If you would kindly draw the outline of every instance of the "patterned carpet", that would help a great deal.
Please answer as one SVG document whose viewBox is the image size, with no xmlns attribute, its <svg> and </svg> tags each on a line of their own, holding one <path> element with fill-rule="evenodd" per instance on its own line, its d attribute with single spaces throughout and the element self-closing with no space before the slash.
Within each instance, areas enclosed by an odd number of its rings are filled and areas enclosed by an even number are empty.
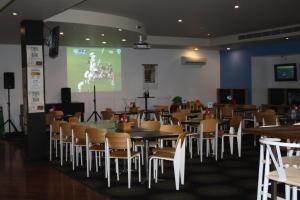
<svg viewBox="0 0 300 200">
<path fill-rule="evenodd" d="M 115 199 L 147 199 L 151 200 L 162 199 L 166 200 L 170 199 L 175 200 L 187 199 L 224 200 L 252 200 L 256 199 L 256 194 L 258 167 L 258 162 L 259 156 L 258 149 L 253 147 L 253 139 L 246 135 L 243 139 L 242 159 L 237 157 L 237 150 L 235 146 L 233 157 L 229 152 L 229 144 L 225 145 L 225 150 L 224 159 L 216 161 L 212 157 L 208 158 L 204 157 L 203 163 L 201 164 L 198 156 L 192 159 L 186 158 L 185 184 L 180 187 L 180 191 L 175 191 L 175 185 L 173 169 L 171 163 L 165 164 L 165 173 L 158 176 L 160 180 L 156 183 L 152 182 L 152 188 L 148 189 L 146 184 L 142 184 L 138 182 L 138 176 L 137 172 L 133 172 L 132 177 L 132 189 L 127 189 L 127 173 L 120 174 L 120 182 L 117 182 L 115 173 L 112 170 L 111 177 L 111 188 L 107 188 L 107 181 L 104 177 L 104 167 L 102 166 L 97 174 L 93 168 L 90 178 L 86 178 L 86 171 L 85 166 L 72 171 L 70 163 L 65 164 L 63 167 L 60 167 L 58 160 L 52 163 L 53 167 L 74 178 L 96 191 Z M 145 178 L 144 173 L 141 178 Z M 121 165 L 119 169 L 123 169 Z"/>
</svg>

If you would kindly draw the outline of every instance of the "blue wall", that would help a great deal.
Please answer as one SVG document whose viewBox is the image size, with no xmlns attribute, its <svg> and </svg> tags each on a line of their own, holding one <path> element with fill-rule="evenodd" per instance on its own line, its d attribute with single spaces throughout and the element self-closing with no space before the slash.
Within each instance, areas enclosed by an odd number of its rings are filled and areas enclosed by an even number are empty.
<svg viewBox="0 0 300 200">
<path fill-rule="evenodd" d="M 220 67 L 221 65 L 220 73 L 220 88 L 244 88 L 248 89 L 248 100 L 251 104 L 251 88 L 252 82 L 251 84 L 252 79 L 251 74 L 251 57 L 254 56 L 284 55 L 295 54 L 300 53 L 300 41 L 288 41 L 283 43 L 263 44 L 258 45 L 240 49 L 234 49 L 229 51 L 225 50 L 220 51 Z"/>
</svg>

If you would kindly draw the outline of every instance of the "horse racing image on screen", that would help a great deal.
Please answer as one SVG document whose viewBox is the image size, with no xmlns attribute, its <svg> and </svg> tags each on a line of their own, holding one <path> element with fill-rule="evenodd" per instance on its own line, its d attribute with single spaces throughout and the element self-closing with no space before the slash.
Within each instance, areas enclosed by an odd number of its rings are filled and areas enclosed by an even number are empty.
<svg viewBox="0 0 300 200">
<path fill-rule="evenodd" d="M 70 87 L 72 92 L 92 92 L 95 84 L 96 91 L 121 91 L 122 87 L 121 72 L 121 49 L 111 48 L 79 48 L 67 47 L 67 75 L 68 87 Z"/>
</svg>

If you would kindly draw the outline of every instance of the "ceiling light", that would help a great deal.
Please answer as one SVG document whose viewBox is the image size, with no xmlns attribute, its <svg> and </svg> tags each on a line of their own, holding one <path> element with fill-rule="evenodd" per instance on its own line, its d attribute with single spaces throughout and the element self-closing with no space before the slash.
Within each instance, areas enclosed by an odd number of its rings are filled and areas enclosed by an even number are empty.
<svg viewBox="0 0 300 200">
<path fill-rule="evenodd" d="M 239 8 L 239 5 L 235 5 L 234 8 L 237 9 Z"/>
<path fill-rule="evenodd" d="M 227 46 L 226 50 L 229 51 L 232 49 L 228 47 Z"/>
<path fill-rule="evenodd" d="M 58 34 L 63 35 L 64 35 L 64 32 L 61 32 Z"/>
<path fill-rule="evenodd" d="M 106 44 L 107 42 L 106 41 L 102 41 L 102 44 Z"/>
<path fill-rule="evenodd" d="M 106 35 L 103 33 L 100 35 L 103 37 Z"/>
<path fill-rule="evenodd" d="M 207 36 L 211 36 L 210 32 L 209 34 L 208 32 Z"/>
<path fill-rule="evenodd" d="M 200 50 L 198 48 L 194 48 L 195 52 L 196 51 Z"/>
<path fill-rule="evenodd" d="M 120 29 L 119 27 L 118 31 L 122 31 L 121 27 Z"/>
<path fill-rule="evenodd" d="M 178 22 L 181 23 L 184 21 L 182 19 L 178 19 Z"/>
<path fill-rule="evenodd" d="M 91 39 L 89 38 L 85 38 L 86 41 L 89 41 Z"/>
<path fill-rule="evenodd" d="M 19 14 L 15 12 L 12 13 L 13 16 L 17 16 Z"/>
<path fill-rule="evenodd" d="M 122 39 L 122 42 L 126 42 L 126 39 Z"/>
<path fill-rule="evenodd" d="M 289 40 L 289 38 L 287 37 L 284 39 Z"/>
</svg>

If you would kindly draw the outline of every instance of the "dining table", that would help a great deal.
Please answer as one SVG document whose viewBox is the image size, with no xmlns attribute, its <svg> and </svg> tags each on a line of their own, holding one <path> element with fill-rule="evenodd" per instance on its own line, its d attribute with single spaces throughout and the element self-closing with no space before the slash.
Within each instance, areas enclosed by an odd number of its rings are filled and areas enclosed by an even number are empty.
<svg viewBox="0 0 300 200">
<path fill-rule="evenodd" d="M 136 140 L 142 140 L 144 145 L 144 150 L 145 166 L 144 164 L 145 170 L 146 180 L 148 180 L 148 173 L 149 167 L 148 169 L 149 163 L 148 164 L 149 159 L 149 140 L 155 140 L 163 138 L 166 138 L 175 137 L 179 135 L 179 133 L 169 133 L 158 131 L 150 131 L 145 129 L 139 128 L 132 128 L 131 133 L 131 139 Z"/>
</svg>

